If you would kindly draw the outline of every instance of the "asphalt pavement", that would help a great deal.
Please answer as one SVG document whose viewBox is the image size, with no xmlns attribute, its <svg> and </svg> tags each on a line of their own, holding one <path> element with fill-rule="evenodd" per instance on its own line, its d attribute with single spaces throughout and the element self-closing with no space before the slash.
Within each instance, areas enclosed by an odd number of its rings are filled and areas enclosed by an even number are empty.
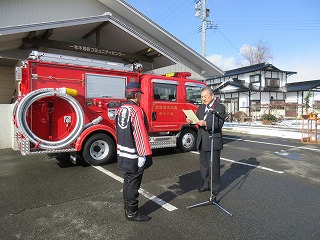
<svg viewBox="0 0 320 240">
<path fill-rule="evenodd" d="M 141 212 L 152 216 L 151 221 L 145 223 L 129 222 L 124 219 L 121 176 L 115 163 L 99 167 L 95 167 L 71 163 L 66 155 L 36 155 L 24 156 L 9 149 L 0 150 L 0 239 L 20 239 L 129 239 L 217 239 L 225 240 L 244 239 L 315 240 L 320 238 L 319 222 L 320 196 L 320 177 L 319 144 L 304 144 L 298 139 L 285 137 L 251 134 L 244 133 L 247 129 L 254 128 L 256 133 L 267 131 L 290 133 L 284 127 L 264 126 L 247 126 L 235 123 L 232 127 L 240 130 L 234 130 L 227 123 L 224 130 L 224 147 L 221 157 L 221 191 L 217 199 L 218 203 L 232 214 L 232 217 L 214 205 L 203 206 L 189 209 L 193 204 L 208 202 L 209 192 L 199 193 L 195 190 L 200 186 L 199 157 L 198 152 L 181 153 L 172 149 L 160 149 L 154 152 L 154 164 L 144 175 L 139 203 Z M 301 134 L 297 128 L 297 136 Z"/>
</svg>

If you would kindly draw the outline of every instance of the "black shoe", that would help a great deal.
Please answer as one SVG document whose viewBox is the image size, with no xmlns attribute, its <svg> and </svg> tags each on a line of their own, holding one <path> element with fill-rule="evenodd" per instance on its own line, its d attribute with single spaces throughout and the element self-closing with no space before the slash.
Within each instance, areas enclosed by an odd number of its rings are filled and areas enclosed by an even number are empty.
<svg viewBox="0 0 320 240">
<path fill-rule="evenodd" d="M 210 189 L 211 188 L 207 187 L 202 186 L 202 187 L 197 189 L 198 192 L 201 192 L 210 191 Z"/>
<path fill-rule="evenodd" d="M 138 211 L 134 213 L 128 212 L 125 213 L 126 219 L 130 221 L 148 221 L 152 218 L 148 216 L 140 213 Z"/>
<path fill-rule="evenodd" d="M 212 193 L 213 197 L 216 198 L 218 196 L 219 192 L 220 191 L 215 191 L 213 192 Z"/>
<path fill-rule="evenodd" d="M 140 213 L 138 211 L 138 204 L 131 205 L 125 204 L 125 216 L 127 220 L 132 221 L 147 221 L 151 219 L 152 218 L 148 216 Z"/>
</svg>

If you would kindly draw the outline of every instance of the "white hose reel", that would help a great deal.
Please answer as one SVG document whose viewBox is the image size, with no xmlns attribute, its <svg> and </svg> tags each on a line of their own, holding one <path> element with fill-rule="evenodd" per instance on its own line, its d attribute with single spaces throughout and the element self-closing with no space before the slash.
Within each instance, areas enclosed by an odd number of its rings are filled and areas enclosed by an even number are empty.
<svg viewBox="0 0 320 240">
<path fill-rule="evenodd" d="M 81 133 L 83 129 L 84 125 L 84 115 L 83 110 L 81 106 L 77 100 L 71 96 L 67 94 L 68 89 L 64 88 L 60 88 L 56 89 L 52 88 L 43 88 L 31 92 L 24 97 L 22 99 L 18 105 L 14 107 L 14 113 L 16 120 L 17 125 L 21 131 L 24 136 L 31 142 L 37 146 L 42 149 L 51 150 L 64 148 L 66 147 L 76 140 Z M 29 127 L 27 121 L 27 112 L 30 106 L 36 101 L 43 98 L 53 96 L 64 99 L 66 101 L 71 105 L 74 110 L 76 114 L 76 121 L 75 126 L 71 133 L 63 139 L 56 141 L 50 141 L 42 139 L 33 133 Z"/>
</svg>

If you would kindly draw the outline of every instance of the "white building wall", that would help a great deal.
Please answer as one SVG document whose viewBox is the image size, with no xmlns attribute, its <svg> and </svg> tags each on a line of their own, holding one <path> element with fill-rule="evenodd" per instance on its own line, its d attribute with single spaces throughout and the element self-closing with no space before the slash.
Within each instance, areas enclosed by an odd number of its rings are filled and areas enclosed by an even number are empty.
<svg viewBox="0 0 320 240">
<path fill-rule="evenodd" d="M 269 92 L 262 92 L 261 95 L 261 104 L 269 104 L 270 103 Z"/>
<path fill-rule="evenodd" d="M 239 111 L 242 111 L 245 112 L 248 116 L 249 112 L 249 99 L 248 95 L 244 94 L 245 93 L 240 93 L 239 96 Z"/>
<path fill-rule="evenodd" d="M 271 78 L 272 76 L 272 72 L 268 71 L 266 71 L 264 75 L 265 75 L 266 78 Z"/>
<path fill-rule="evenodd" d="M 281 75 L 280 82 L 280 87 L 284 87 L 286 85 L 287 81 L 286 73 L 282 73 Z"/>
<path fill-rule="evenodd" d="M 279 92 L 276 94 L 277 98 L 276 100 L 285 100 L 285 94 L 281 92 Z"/>
<path fill-rule="evenodd" d="M 251 96 L 251 100 L 260 100 L 260 92 L 256 92 L 258 93 L 252 93 Z"/>
<path fill-rule="evenodd" d="M 320 101 L 320 92 L 315 92 L 314 95 L 314 99 L 312 100 L 316 101 Z"/>
<path fill-rule="evenodd" d="M 306 95 L 304 94 L 306 93 L 302 94 L 301 93 L 300 91 L 297 97 L 297 103 L 302 104 L 304 102 L 303 99 Z"/>
<path fill-rule="evenodd" d="M 269 98 L 269 102 L 272 98 L 272 100 L 276 100 L 277 98 L 277 93 L 273 92 L 269 92 L 268 94 Z"/>
<path fill-rule="evenodd" d="M 249 74 L 244 74 L 239 76 L 241 77 L 238 79 L 242 80 L 245 80 L 246 83 L 250 83 L 250 79 Z"/>
<path fill-rule="evenodd" d="M 13 148 L 13 136 L 12 138 L 10 137 L 14 135 L 13 131 L 12 114 L 11 116 L 12 111 L 12 108 L 13 104 L 0 104 L 0 149 L 11 148 Z"/>
<path fill-rule="evenodd" d="M 297 93 L 295 92 L 288 92 L 290 93 L 286 93 L 286 98 L 285 102 L 288 103 L 297 103 Z"/>
<path fill-rule="evenodd" d="M 265 87 L 265 84 L 266 80 L 265 82 L 266 76 L 267 75 L 263 74 L 261 76 L 261 86 L 262 88 Z"/>
</svg>

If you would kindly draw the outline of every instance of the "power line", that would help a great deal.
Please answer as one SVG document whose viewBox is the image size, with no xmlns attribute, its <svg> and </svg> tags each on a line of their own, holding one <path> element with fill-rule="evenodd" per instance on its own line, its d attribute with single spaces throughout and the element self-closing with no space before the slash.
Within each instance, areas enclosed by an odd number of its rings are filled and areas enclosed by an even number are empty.
<svg viewBox="0 0 320 240">
<path fill-rule="evenodd" d="M 221 34 L 230 44 L 242 57 L 243 55 L 242 54 L 234 45 L 221 31 L 218 27 L 217 29 Z"/>
<path fill-rule="evenodd" d="M 189 1 L 188 0 L 182 1 L 179 5 L 172 9 L 169 8 L 168 10 L 172 10 L 165 15 L 162 15 L 163 19 L 158 21 L 160 22 L 159 23 L 163 22 L 163 21 L 167 20 L 168 17 L 173 14 L 176 15 L 176 11 L 184 4 Z M 176 3 L 180 2 L 179 1 L 179 0 L 175 2 Z M 176 5 L 174 4 L 170 6 Z"/>
<path fill-rule="evenodd" d="M 198 34 L 199 34 L 198 28 L 197 30 L 192 30 L 191 32 L 187 33 L 179 38 L 182 38 L 180 39 L 188 38 L 192 37 Z"/>
<path fill-rule="evenodd" d="M 164 11 L 158 16 L 160 17 L 155 18 L 155 21 L 161 21 L 161 18 L 164 18 L 165 20 L 165 16 L 169 16 L 172 12 L 168 13 L 168 10 L 172 9 L 174 5 L 175 5 L 181 0 L 177 0 L 172 3 L 174 4 L 172 4 Z"/>
<path fill-rule="evenodd" d="M 250 21 L 215 21 L 219 23 L 219 28 L 221 29 L 238 30 L 320 30 L 320 21 L 318 20 L 307 20 L 303 21 Z"/>
<path fill-rule="evenodd" d="M 167 22 L 162 25 L 166 25 L 171 22 L 184 12 L 185 12 L 185 10 L 191 6 L 192 4 L 193 6 L 193 2 L 190 2 L 192 3 L 188 5 L 184 5 L 186 6 L 178 13 L 175 12 L 175 16 L 172 18 Z M 178 6 L 181 6 L 184 2 L 180 5 Z M 187 2 L 186 0 L 185 2 Z"/>
</svg>

